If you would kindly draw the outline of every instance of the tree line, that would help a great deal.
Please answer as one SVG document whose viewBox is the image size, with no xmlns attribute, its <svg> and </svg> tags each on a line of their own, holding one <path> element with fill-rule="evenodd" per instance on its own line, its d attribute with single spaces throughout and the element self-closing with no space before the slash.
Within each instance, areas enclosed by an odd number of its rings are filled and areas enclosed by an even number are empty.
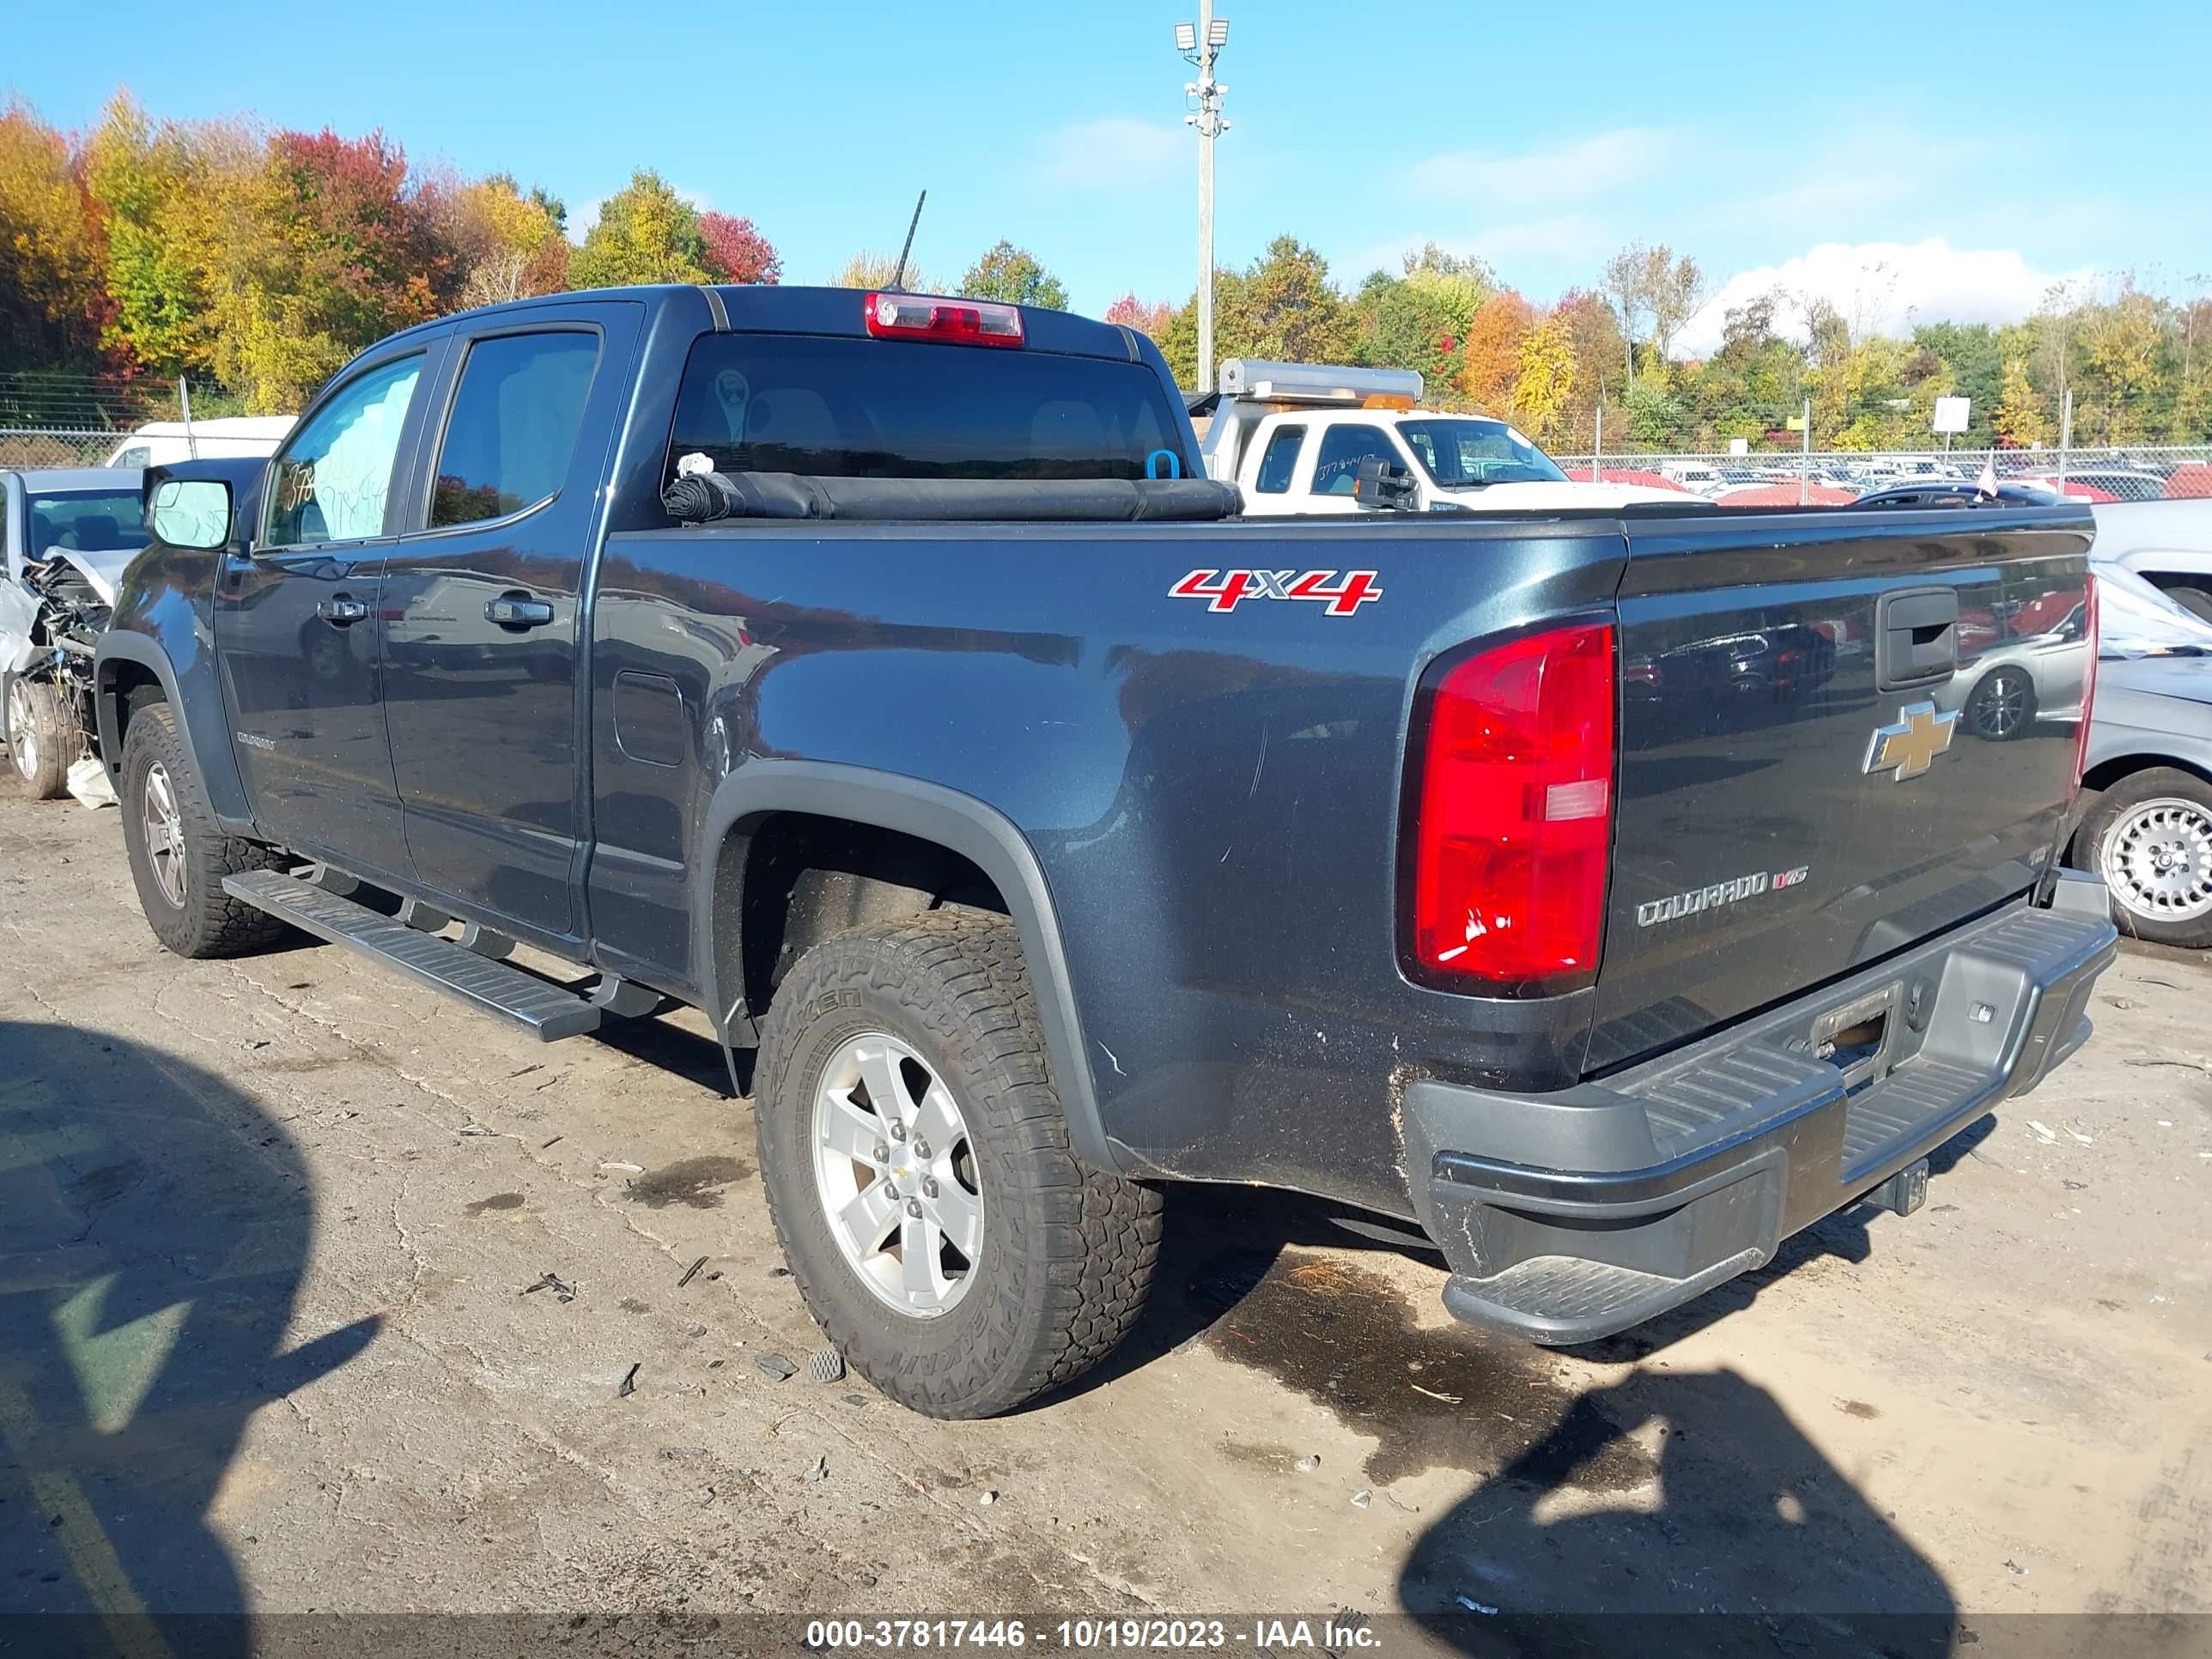
<svg viewBox="0 0 2212 1659">
<path fill-rule="evenodd" d="M 386 136 L 263 130 L 246 121 L 161 121 L 120 92 L 88 132 L 63 133 L 20 100 L 0 112 L 0 423 L 26 423 L 21 388 L 45 374 L 165 386 L 181 375 L 225 389 L 204 410 L 289 411 L 362 347 L 392 331 L 464 307 L 573 289 L 655 282 L 776 283 L 784 274 L 778 250 L 749 219 L 694 207 L 652 170 L 639 170 L 575 240 L 563 203 L 507 175 L 416 168 Z M 1216 273 L 1216 355 L 1417 368 L 1435 403 L 1504 415 L 1551 448 L 1585 452 L 1601 428 L 1607 450 L 1720 449 L 1736 437 L 1759 446 L 1801 442 L 1806 409 L 1816 448 L 1926 447 L 1937 397 L 1972 398 L 1968 446 L 2055 444 L 2069 404 L 2077 445 L 2212 441 L 2212 298 L 2156 296 L 2124 277 L 2095 291 L 2061 286 L 2025 322 L 1998 325 L 1925 320 L 1901 337 L 1888 326 L 1885 272 L 1870 270 L 1852 311 L 1820 296 L 1776 290 L 1727 311 L 1718 345 L 1699 358 L 1680 349 L 1710 286 L 1696 261 L 1666 246 L 1632 246 L 1548 306 L 1530 300 L 1483 263 L 1427 245 L 1346 290 L 1312 246 L 1284 234 L 1248 266 Z M 949 283 L 908 264 L 904 287 L 1065 308 L 1067 289 L 1030 251 L 1002 240 Z M 1148 302 L 1130 293 L 1104 313 L 1152 336 L 1186 386 L 1196 377 L 1196 301 Z M 838 286 L 882 286 L 893 276 L 894 258 L 862 252 L 830 277 Z"/>
</svg>

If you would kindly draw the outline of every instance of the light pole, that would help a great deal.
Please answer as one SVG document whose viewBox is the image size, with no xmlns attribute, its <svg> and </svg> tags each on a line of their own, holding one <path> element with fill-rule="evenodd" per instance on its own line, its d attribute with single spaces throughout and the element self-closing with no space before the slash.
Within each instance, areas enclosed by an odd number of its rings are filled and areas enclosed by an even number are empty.
<svg viewBox="0 0 2212 1659">
<path fill-rule="evenodd" d="M 1231 125 L 1220 115 L 1221 100 L 1228 89 L 1214 79 L 1214 64 L 1228 34 L 1228 20 L 1212 16 L 1212 0 L 1200 0 L 1198 24 L 1182 22 L 1176 26 L 1176 46 L 1180 54 L 1199 71 L 1197 80 L 1186 83 L 1187 124 L 1195 128 L 1199 139 L 1199 180 L 1198 384 L 1195 389 L 1202 394 L 1213 389 L 1213 140 Z"/>
</svg>

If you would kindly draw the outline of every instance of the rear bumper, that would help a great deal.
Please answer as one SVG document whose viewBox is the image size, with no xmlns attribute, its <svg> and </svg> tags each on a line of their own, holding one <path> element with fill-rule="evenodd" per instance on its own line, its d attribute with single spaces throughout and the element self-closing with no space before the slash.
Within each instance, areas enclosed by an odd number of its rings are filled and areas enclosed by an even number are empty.
<svg viewBox="0 0 2212 1659">
<path fill-rule="evenodd" d="M 1459 1318 L 1550 1345 L 1584 1342 L 1627 1328 L 1771 1259 L 1783 1239 L 1888 1182 L 2003 1100 L 2030 1091 L 2089 1037 L 2088 997 L 2118 946 L 2102 882 L 2065 872 L 2045 908 L 2019 902 L 1697 1044 L 1596 1083 L 1547 1096 L 1512 1096 L 1425 1080 L 1407 1091 L 1405 1120 L 1416 1208 L 1454 1270 L 1443 1299 Z M 1910 1209 L 1900 1188 L 1882 1198 Z"/>
</svg>

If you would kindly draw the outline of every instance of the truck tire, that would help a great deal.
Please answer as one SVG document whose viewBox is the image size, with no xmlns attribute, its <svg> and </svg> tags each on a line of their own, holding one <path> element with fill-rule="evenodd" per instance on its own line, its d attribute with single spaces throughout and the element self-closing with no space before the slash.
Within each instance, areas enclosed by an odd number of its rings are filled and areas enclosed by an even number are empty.
<svg viewBox="0 0 2212 1659">
<path fill-rule="evenodd" d="M 56 799 L 65 794 L 67 769 L 76 758 L 80 746 L 74 720 L 67 719 L 62 700 L 52 684 L 10 674 L 5 680 L 5 714 L 9 751 L 16 781 L 30 799 Z"/>
<path fill-rule="evenodd" d="M 2130 774 L 2106 789 L 2087 815 L 2069 848 L 2068 861 L 2073 867 L 2100 874 L 2111 892 L 2115 924 L 2124 933 L 2154 942 L 2194 948 L 2212 947 L 2212 787 L 2193 773 L 2160 766 Z"/>
<path fill-rule="evenodd" d="M 261 950 L 284 937 L 289 929 L 277 919 L 225 893 L 221 884 L 227 874 L 280 866 L 280 856 L 258 843 L 228 836 L 218 827 L 168 704 L 157 699 L 140 702 L 130 718 L 125 742 L 119 799 L 128 857 L 143 912 L 157 939 L 170 951 L 186 958 L 229 957 Z"/>
<path fill-rule="evenodd" d="M 755 1100 L 760 1165 L 773 1220 L 797 1285 L 812 1314 L 854 1369 L 892 1400 L 933 1418 L 974 1419 L 1005 1413 L 1087 1371 L 1120 1343 L 1142 1310 L 1158 1252 L 1163 1202 L 1157 1189 L 1086 1165 L 1072 1149 L 1015 930 L 1003 916 L 953 909 L 830 939 L 805 953 L 780 986 L 765 1020 Z"/>
<path fill-rule="evenodd" d="M 2025 669 L 2008 665 L 1994 670 L 1976 684 L 1966 702 L 1965 710 L 1968 728 L 1977 736 L 1990 741 L 2011 741 L 2027 735 L 2033 725 L 2038 703 L 2033 682 Z"/>
</svg>

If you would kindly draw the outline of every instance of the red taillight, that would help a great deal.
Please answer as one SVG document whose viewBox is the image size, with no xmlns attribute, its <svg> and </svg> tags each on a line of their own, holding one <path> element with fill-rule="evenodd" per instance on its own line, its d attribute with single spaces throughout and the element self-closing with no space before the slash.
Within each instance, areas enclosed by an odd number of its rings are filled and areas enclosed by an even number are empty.
<svg viewBox="0 0 2212 1659">
<path fill-rule="evenodd" d="M 2075 763 L 2075 791 L 2078 794 L 2086 770 L 2099 657 L 2099 611 L 2098 586 L 2093 572 L 2085 575 L 2083 636 L 2087 652 Z"/>
<path fill-rule="evenodd" d="M 1476 981 L 1518 991 L 1566 989 L 1595 978 L 1601 939 L 1610 855 L 1615 725 L 1614 642 L 1610 626 L 1588 623 L 1516 639 L 1458 662 L 1440 678 L 1429 701 L 1414 826 L 1412 955 L 1424 978 Z"/>
<path fill-rule="evenodd" d="M 1024 324 L 1019 308 L 1015 305 L 902 294 L 872 293 L 866 295 L 865 314 L 868 333 L 876 337 L 927 340 L 944 343 L 1018 348 L 1024 344 Z"/>
</svg>

